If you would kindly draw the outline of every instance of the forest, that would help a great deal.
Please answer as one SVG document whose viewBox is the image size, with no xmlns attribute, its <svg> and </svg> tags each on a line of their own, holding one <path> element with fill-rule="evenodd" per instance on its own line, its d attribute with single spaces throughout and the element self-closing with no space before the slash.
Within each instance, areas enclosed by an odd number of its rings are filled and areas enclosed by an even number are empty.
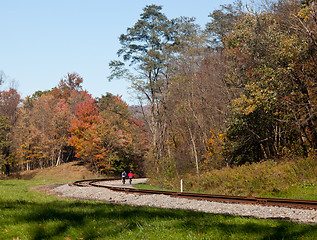
<svg viewBox="0 0 317 240">
<path fill-rule="evenodd" d="M 317 6 L 315 0 L 275 0 L 256 7 L 244 5 L 239 1 L 223 6 L 209 14 L 209 22 L 203 27 L 195 23 L 195 18 L 182 17 L 170 19 L 164 14 L 162 6 L 152 5 L 145 6 L 139 20 L 119 37 L 121 48 L 117 51 L 119 58 L 108 63 L 112 74 L 107 78 L 111 81 L 129 80 L 136 93 L 140 106 L 129 106 L 120 97 L 107 93 L 99 98 L 94 98 L 82 88 L 83 78 L 76 73 L 67 73 L 52 90 L 38 91 L 22 100 L 16 89 L 2 90 L 0 94 L 0 166 L 3 174 L 9 175 L 15 172 L 49 167 L 76 160 L 88 162 L 94 170 L 102 174 L 117 174 L 125 169 L 133 170 L 138 176 L 148 176 L 163 180 L 177 178 L 185 174 L 199 176 L 216 169 L 262 162 L 266 160 L 287 161 L 296 158 L 316 158 L 317 142 L 317 84 Z M 0 84 L 5 80 L 2 74 Z"/>
</svg>

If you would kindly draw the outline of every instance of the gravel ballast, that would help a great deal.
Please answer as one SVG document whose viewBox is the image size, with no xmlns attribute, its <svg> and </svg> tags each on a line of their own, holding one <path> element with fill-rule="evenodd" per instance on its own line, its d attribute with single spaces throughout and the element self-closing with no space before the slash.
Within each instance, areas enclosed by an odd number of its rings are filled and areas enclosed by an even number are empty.
<svg viewBox="0 0 317 240">
<path fill-rule="evenodd" d="M 283 219 L 296 222 L 311 224 L 317 224 L 317 210 L 307 210 L 291 208 L 255 205 L 237 204 L 232 204 L 206 201 L 178 198 L 162 195 L 141 195 L 132 193 L 116 192 L 105 188 L 89 187 L 80 187 L 69 184 L 65 184 L 49 188 L 49 192 L 56 194 L 63 197 L 70 198 L 90 200 L 107 202 L 121 204 L 126 204 L 136 206 L 148 206 L 161 208 L 178 209 L 184 209 L 217 214 L 227 214 L 248 217 L 252 217 L 266 219 Z"/>
</svg>

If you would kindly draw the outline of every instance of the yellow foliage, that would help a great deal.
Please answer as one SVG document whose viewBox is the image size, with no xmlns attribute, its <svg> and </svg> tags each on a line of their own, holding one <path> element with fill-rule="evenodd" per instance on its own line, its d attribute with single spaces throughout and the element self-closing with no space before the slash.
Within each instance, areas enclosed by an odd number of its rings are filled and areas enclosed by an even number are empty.
<svg viewBox="0 0 317 240">
<path fill-rule="evenodd" d="M 219 132 L 217 133 L 213 130 L 210 131 L 211 135 L 210 137 L 206 142 L 206 147 L 207 149 L 205 155 L 207 159 L 209 159 L 216 155 L 222 154 L 222 152 L 225 148 L 225 146 L 224 145 L 227 140 L 225 135 L 224 134 Z"/>
</svg>

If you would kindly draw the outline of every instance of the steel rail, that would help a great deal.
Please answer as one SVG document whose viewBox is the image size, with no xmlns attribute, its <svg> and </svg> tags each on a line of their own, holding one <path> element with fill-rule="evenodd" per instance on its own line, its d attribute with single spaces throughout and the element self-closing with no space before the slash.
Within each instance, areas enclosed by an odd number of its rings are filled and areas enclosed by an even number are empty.
<svg viewBox="0 0 317 240">
<path fill-rule="evenodd" d="M 197 193 L 181 192 L 172 191 L 152 190 L 132 188 L 111 186 L 107 185 L 103 185 L 97 184 L 99 182 L 117 180 L 122 180 L 120 179 L 109 178 L 107 179 L 98 179 L 82 180 L 74 182 L 73 185 L 82 187 L 89 186 L 97 187 L 102 188 L 106 188 L 115 191 L 128 193 L 149 194 L 160 194 L 167 195 L 173 197 L 177 197 L 191 199 L 211 201 L 227 203 L 247 204 L 269 206 L 276 206 L 292 208 L 309 209 L 313 209 L 317 210 L 317 201 L 311 200 L 288 199 L 280 198 L 273 198 L 251 197 L 244 196 L 222 195 L 218 195 Z"/>
</svg>

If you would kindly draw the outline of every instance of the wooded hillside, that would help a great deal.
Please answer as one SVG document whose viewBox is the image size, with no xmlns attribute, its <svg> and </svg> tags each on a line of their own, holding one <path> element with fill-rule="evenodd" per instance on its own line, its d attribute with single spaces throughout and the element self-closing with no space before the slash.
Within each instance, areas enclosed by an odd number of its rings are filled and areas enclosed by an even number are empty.
<svg viewBox="0 0 317 240">
<path fill-rule="evenodd" d="M 4 173 L 52 166 L 77 159 L 88 161 L 100 173 L 114 173 L 127 169 L 164 179 L 177 177 L 187 173 L 198 175 L 204 172 L 229 166 L 258 162 L 267 159 L 290 159 L 294 156 L 306 157 L 315 156 L 317 147 L 317 88 L 317 6 L 315 1 L 278 0 L 257 8 L 243 6 L 238 0 L 235 4 L 225 5 L 209 14 L 210 20 L 206 26 L 197 25 L 194 18 L 181 17 L 170 20 L 164 13 L 161 6 L 149 5 L 144 8 L 139 20 L 120 36 L 121 47 L 118 51 L 118 59 L 109 63 L 112 73 L 109 79 L 128 79 L 137 92 L 140 103 L 138 115 L 134 115 L 120 97 L 107 94 L 96 99 L 82 89 L 83 79 L 76 73 L 68 73 L 55 88 L 44 92 L 39 91 L 22 100 L 15 89 L 0 92 L 0 164 Z"/>
<path fill-rule="evenodd" d="M 190 172 L 199 175 L 203 171 L 226 166 L 257 162 L 266 159 L 279 159 L 296 155 L 306 157 L 310 154 L 315 154 L 317 141 L 316 114 L 316 59 L 317 41 L 316 1 L 304 1 L 282 0 L 272 2 L 258 9 L 245 6 L 238 2 L 233 5 L 225 5 L 210 14 L 210 22 L 203 28 L 195 23 L 194 19 L 183 17 L 169 20 L 162 12 L 162 7 L 154 5 L 146 6 L 138 21 L 120 36 L 121 47 L 117 54 L 125 61 L 111 61 L 112 74 L 110 78 L 129 78 L 139 94 L 139 98 L 150 107 L 150 114 L 144 119 L 151 135 L 151 147 L 147 157 L 147 169 L 153 176 L 174 177 Z"/>
<path fill-rule="evenodd" d="M 58 86 L 49 91 L 43 92 L 39 91 L 21 101 L 16 91 L 11 88 L 9 92 L 3 91 L 1 97 L 1 108 L 3 116 L 1 120 L 1 158 L 0 162 L 3 170 L 6 174 L 16 171 L 50 167 L 79 159 L 90 163 L 94 169 L 100 173 L 112 173 L 128 169 L 143 173 L 142 160 L 147 148 L 147 141 L 144 126 L 140 121 L 132 117 L 132 113 L 128 109 L 128 105 L 122 101 L 120 97 L 109 94 L 95 99 L 81 87 L 83 80 L 77 73 L 68 73 L 60 82 Z"/>
</svg>

